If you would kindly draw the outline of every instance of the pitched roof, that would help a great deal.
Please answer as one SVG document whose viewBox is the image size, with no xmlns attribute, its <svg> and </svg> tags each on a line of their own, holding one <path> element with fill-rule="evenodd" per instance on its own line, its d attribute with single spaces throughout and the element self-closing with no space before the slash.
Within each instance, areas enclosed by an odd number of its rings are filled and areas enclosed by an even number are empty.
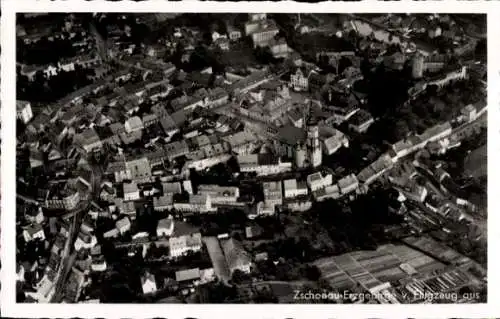
<svg viewBox="0 0 500 319">
<path fill-rule="evenodd" d="M 199 228 L 196 227 L 190 224 L 181 221 L 174 223 L 174 229 L 172 237 L 177 237 L 191 235 L 195 234 L 199 234 Z"/>
<path fill-rule="evenodd" d="M 192 280 L 200 278 L 200 269 L 198 268 L 191 268 L 193 269 L 188 269 L 184 270 L 176 271 L 175 275 L 176 277 L 176 281 L 180 282 L 183 281 Z"/>
<path fill-rule="evenodd" d="M 235 240 L 232 238 L 228 240 L 223 240 L 221 243 L 227 263 L 230 269 L 239 268 L 239 267 L 248 265 L 251 261 L 249 253 L 244 250 L 240 242 Z"/>
</svg>

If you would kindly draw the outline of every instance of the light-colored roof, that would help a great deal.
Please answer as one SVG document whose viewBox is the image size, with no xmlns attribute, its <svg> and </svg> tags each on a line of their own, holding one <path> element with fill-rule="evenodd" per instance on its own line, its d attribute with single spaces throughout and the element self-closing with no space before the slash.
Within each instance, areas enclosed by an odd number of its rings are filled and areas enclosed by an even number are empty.
<svg viewBox="0 0 500 319">
<path fill-rule="evenodd" d="M 238 155 L 237 158 L 240 165 L 243 164 L 258 164 L 258 155 L 256 154 L 248 154 L 244 155 Z"/>
<path fill-rule="evenodd" d="M 156 283 L 155 276 L 152 274 L 148 272 L 147 272 L 141 277 L 141 281 L 142 285 L 149 281 L 155 283 Z"/>
<path fill-rule="evenodd" d="M 321 173 L 319 172 L 315 172 L 317 173 L 314 173 L 310 175 L 308 175 L 308 180 L 309 178 L 310 182 L 318 181 L 322 179 L 323 178 Z"/>
<path fill-rule="evenodd" d="M 451 124 L 448 122 L 444 122 L 446 123 L 436 125 L 428 129 L 421 134 L 420 137 L 422 140 L 426 140 L 430 138 L 438 135 L 443 133 L 448 130 L 452 130 Z"/>
<path fill-rule="evenodd" d="M 92 144 L 100 140 L 99 137 L 96 132 L 93 128 L 90 128 L 80 133 L 80 136 L 82 140 L 85 144 Z"/>
<path fill-rule="evenodd" d="M 295 179 L 289 179 L 284 181 L 284 186 L 285 190 L 293 190 L 297 189 L 297 180 Z"/>
<path fill-rule="evenodd" d="M 332 136 L 324 140 L 325 147 L 329 150 L 335 149 L 341 146 L 342 142 L 337 136 Z"/>
<path fill-rule="evenodd" d="M 136 116 L 129 118 L 127 121 L 128 125 L 133 129 L 135 129 L 139 128 L 143 126 L 142 120 L 137 116 Z"/>
<path fill-rule="evenodd" d="M 264 182 L 263 185 L 264 192 L 269 191 L 281 191 L 281 182 L 277 181 L 272 181 L 268 182 Z"/>
<path fill-rule="evenodd" d="M 180 182 L 165 182 L 167 183 L 162 183 L 163 192 L 166 193 L 176 194 L 177 193 L 181 193 L 182 189 L 181 184 Z"/>
<path fill-rule="evenodd" d="M 338 181 L 338 184 L 340 188 L 344 188 L 352 185 L 358 183 L 358 181 L 355 175 L 351 174 L 351 175 L 346 176 Z"/>
<path fill-rule="evenodd" d="M 17 100 L 16 101 L 16 108 L 18 111 L 24 109 L 25 106 L 31 103 L 27 101 Z"/>
<path fill-rule="evenodd" d="M 198 188 L 198 192 L 201 194 L 218 195 L 231 196 L 239 193 L 239 188 L 237 187 L 228 186 L 210 185 L 199 185 Z"/>
<path fill-rule="evenodd" d="M 132 181 L 128 183 L 124 183 L 123 186 L 124 192 L 125 194 L 138 191 L 138 187 L 136 182 L 134 181 Z"/>
<path fill-rule="evenodd" d="M 154 207 L 158 207 L 169 206 L 173 204 L 173 194 L 166 194 L 158 198 L 153 198 L 153 203 Z"/>
<path fill-rule="evenodd" d="M 206 203 L 209 196 L 210 195 L 203 194 L 199 194 L 201 195 L 190 195 L 189 198 L 189 203 L 194 204 L 204 204 Z"/>
<path fill-rule="evenodd" d="M 232 238 L 230 239 L 221 241 L 221 245 L 228 265 L 230 270 L 244 266 L 245 266 L 251 263 L 251 260 L 248 252 L 245 251 L 240 243 Z"/>
<path fill-rule="evenodd" d="M 133 178 L 140 177 L 144 177 L 151 176 L 151 169 L 149 161 L 147 157 L 144 157 L 133 160 L 127 161 L 126 164 L 126 168 L 130 171 Z"/>
<path fill-rule="evenodd" d="M 174 220 L 170 218 L 163 218 L 165 219 L 161 219 L 158 223 L 158 228 L 170 228 L 174 222 Z"/>
<path fill-rule="evenodd" d="M 389 155 L 385 154 L 381 156 L 376 160 L 376 161 L 371 164 L 371 166 L 375 171 L 379 171 L 392 167 L 393 163 Z"/>
<path fill-rule="evenodd" d="M 175 274 L 176 278 L 176 281 L 180 282 L 183 281 L 199 279 L 200 277 L 200 269 L 198 268 L 194 268 L 190 269 L 182 270 L 176 272 Z"/>
<path fill-rule="evenodd" d="M 118 229 L 114 228 L 104 233 L 105 238 L 107 236 L 113 236 L 118 234 Z"/>
<path fill-rule="evenodd" d="M 403 150 L 407 149 L 413 146 L 413 144 L 411 140 L 406 138 L 399 141 L 392 145 L 392 147 L 395 152 L 399 152 Z"/>
<path fill-rule="evenodd" d="M 116 222 L 116 226 L 118 229 L 129 226 L 131 225 L 130 221 L 128 217 L 125 217 L 121 219 Z"/>
<path fill-rule="evenodd" d="M 220 278 L 227 280 L 230 276 L 228 266 L 219 241 L 216 237 L 204 237 L 204 242 L 213 265 L 216 275 Z"/>
<path fill-rule="evenodd" d="M 128 213 L 135 213 L 135 211 L 136 211 L 134 202 L 124 202 L 124 201 L 120 199 L 122 201 L 118 202 L 122 204 L 116 206 L 121 206 L 119 207 L 122 212 L 123 213 L 127 214 Z"/>
</svg>

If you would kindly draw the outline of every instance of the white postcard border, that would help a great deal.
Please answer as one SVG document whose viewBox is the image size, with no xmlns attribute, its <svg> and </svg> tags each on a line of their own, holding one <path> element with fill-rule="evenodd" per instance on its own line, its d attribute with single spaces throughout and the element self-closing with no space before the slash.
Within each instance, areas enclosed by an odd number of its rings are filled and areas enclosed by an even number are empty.
<svg viewBox="0 0 500 319">
<path fill-rule="evenodd" d="M 170 2 L 159 0 L 139 2 L 67 1 L 37 2 L 25 0 L 4 0 L 2 4 L 1 29 L 1 68 L 2 128 L 1 189 L 2 193 L 1 248 L 2 265 L 1 274 L 1 299 L 2 315 L 10 317 L 38 318 L 42 317 L 121 318 L 151 318 L 155 317 L 182 318 L 232 317 L 239 318 L 365 318 L 373 317 L 384 318 L 432 317 L 441 318 L 451 317 L 472 318 L 492 316 L 498 314 L 496 301 L 500 300 L 499 248 L 500 233 L 494 229 L 500 225 L 498 213 L 500 204 L 496 182 L 499 178 L 500 170 L 496 164 L 500 162 L 499 129 L 491 126 L 499 123 L 500 97 L 500 37 L 494 32 L 500 29 L 500 13 L 498 4 L 490 2 L 454 2 L 448 1 L 400 2 L 367 1 L 361 2 L 325 2 L 312 4 L 287 1 L 277 2 L 206 2 L 190 1 Z M 15 55 L 15 12 L 256 12 L 333 12 L 337 13 L 386 12 L 400 12 L 423 13 L 435 12 L 472 13 L 488 13 L 488 105 L 488 122 L 493 125 L 488 125 L 488 171 L 490 175 L 488 187 L 488 211 L 493 213 L 488 216 L 489 235 L 488 242 L 488 304 L 476 305 L 467 304 L 457 305 L 312 305 L 228 305 L 120 304 L 15 304 L 16 275 L 15 254 L 15 212 L 16 208 L 15 193 L 15 157 L 16 153 L 15 108 L 15 76 L 16 72 Z"/>
</svg>

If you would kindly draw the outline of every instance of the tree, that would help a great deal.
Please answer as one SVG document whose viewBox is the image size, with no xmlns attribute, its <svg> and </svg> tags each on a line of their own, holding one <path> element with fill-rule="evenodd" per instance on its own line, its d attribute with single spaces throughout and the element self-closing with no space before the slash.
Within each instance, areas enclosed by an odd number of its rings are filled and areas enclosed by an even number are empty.
<svg viewBox="0 0 500 319">
<path fill-rule="evenodd" d="M 190 69 L 193 70 L 199 70 L 204 68 L 210 65 L 210 58 L 209 54 L 207 50 L 204 46 L 200 45 L 196 47 L 195 47 L 194 51 L 191 55 L 189 65 L 190 63 Z"/>
<path fill-rule="evenodd" d="M 275 59 L 271 51 L 271 50 L 268 46 L 264 47 L 259 46 L 255 48 L 254 53 L 255 56 L 258 61 L 263 64 L 271 64 L 275 62 Z"/>
<path fill-rule="evenodd" d="M 263 288 L 257 289 L 257 290 L 252 300 L 256 303 L 277 303 L 278 299 L 274 294 L 271 289 L 265 286 L 261 287 Z"/>
<path fill-rule="evenodd" d="M 371 64 L 369 60 L 365 57 L 361 62 L 360 68 L 361 72 L 365 79 L 366 78 L 370 78 L 372 65 Z"/>
<path fill-rule="evenodd" d="M 476 45 L 475 52 L 474 51 L 476 58 L 485 58 L 487 52 L 486 41 L 485 39 L 481 39 Z"/>
<path fill-rule="evenodd" d="M 327 69 L 325 68 L 331 67 L 329 59 L 327 55 L 322 53 L 318 57 L 318 66 L 323 69 Z"/>
<path fill-rule="evenodd" d="M 341 74 L 344 70 L 353 65 L 351 60 L 348 58 L 344 56 L 339 60 L 338 67 L 338 74 Z"/>
<path fill-rule="evenodd" d="M 207 284 L 202 287 L 207 290 L 206 296 L 210 299 L 206 302 L 213 303 L 221 303 L 234 300 L 237 298 L 237 292 L 236 288 L 226 286 L 224 283 L 216 281 L 217 282 Z"/>
<path fill-rule="evenodd" d="M 224 61 L 224 55 L 221 49 L 217 47 L 213 52 L 213 63 L 212 61 L 213 76 L 221 74 L 224 74 L 225 72 L 226 65 Z M 212 84 L 215 78 L 213 78 L 211 82 Z"/>
<path fill-rule="evenodd" d="M 395 140 L 399 140 L 405 138 L 403 137 L 407 136 L 410 131 L 410 130 L 406 121 L 404 120 L 397 120 L 394 126 L 393 133 L 393 137 Z"/>
<path fill-rule="evenodd" d="M 302 270 L 302 272 L 305 278 L 312 281 L 317 281 L 320 279 L 321 275 L 321 273 L 318 267 L 314 265 L 306 265 Z"/>
<path fill-rule="evenodd" d="M 236 269 L 233 273 L 231 279 L 234 284 L 238 285 L 245 282 L 250 280 L 251 279 L 249 275 L 238 269 Z"/>
</svg>

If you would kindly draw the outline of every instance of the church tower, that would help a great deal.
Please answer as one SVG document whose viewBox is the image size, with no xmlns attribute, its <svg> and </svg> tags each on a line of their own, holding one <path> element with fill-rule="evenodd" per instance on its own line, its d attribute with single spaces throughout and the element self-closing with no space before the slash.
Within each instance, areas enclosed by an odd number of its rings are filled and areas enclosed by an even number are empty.
<svg viewBox="0 0 500 319">
<path fill-rule="evenodd" d="M 412 76 L 414 79 L 418 79 L 422 78 L 424 70 L 424 56 L 419 53 L 418 53 L 413 57 L 412 64 Z"/>
<path fill-rule="evenodd" d="M 307 136 L 309 153 L 309 157 L 311 166 L 315 168 L 321 165 L 322 161 L 322 151 L 320 142 L 319 137 L 319 128 L 317 123 L 313 121 L 309 121 L 307 125 Z"/>
</svg>

